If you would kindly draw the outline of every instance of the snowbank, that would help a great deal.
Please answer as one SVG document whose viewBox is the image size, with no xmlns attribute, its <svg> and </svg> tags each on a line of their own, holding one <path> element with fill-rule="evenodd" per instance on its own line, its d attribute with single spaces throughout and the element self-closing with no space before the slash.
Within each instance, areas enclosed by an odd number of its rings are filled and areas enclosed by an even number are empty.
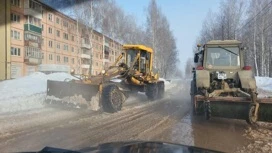
<svg viewBox="0 0 272 153">
<path fill-rule="evenodd" d="M 74 79 L 74 77 L 69 74 L 65 73 L 55 73 L 46 75 L 46 74 L 38 72 L 37 72 L 33 74 L 32 75 L 12 80 L 8 80 L 6 81 L 0 82 L 0 113 L 7 112 L 12 112 L 20 110 L 25 110 L 33 108 L 37 108 L 42 107 L 41 103 L 45 97 L 45 96 L 47 81 L 48 80 L 64 81 L 66 78 L 70 79 Z"/>
<path fill-rule="evenodd" d="M 169 90 L 175 87 L 177 85 L 172 83 L 171 82 L 166 80 L 167 79 L 161 78 L 159 78 L 159 80 L 164 81 L 165 86 L 165 90 Z"/>
<path fill-rule="evenodd" d="M 256 83 L 258 88 L 268 91 L 272 92 L 272 78 L 266 77 L 255 77 L 256 79 Z"/>
</svg>

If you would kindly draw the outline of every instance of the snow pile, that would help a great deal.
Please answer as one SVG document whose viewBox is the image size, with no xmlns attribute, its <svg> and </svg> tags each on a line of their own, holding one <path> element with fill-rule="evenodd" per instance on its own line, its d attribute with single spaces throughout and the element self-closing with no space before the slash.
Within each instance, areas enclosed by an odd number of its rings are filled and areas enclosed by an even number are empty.
<svg viewBox="0 0 272 153">
<path fill-rule="evenodd" d="M 29 109 L 42 107 L 42 103 L 40 103 L 44 100 L 46 93 L 47 80 L 49 80 L 64 81 L 66 78 L 70 79 L 74 79 L 74 77 L 69 74 L 65 73 L 55 73 L 47 75 L 43 73 L 37 72 L 29 76 L 24 77 L 12 80 L 8 80 L 6 81 L 0 82 L 0 113 L 8 112 L 12 112 L 20 110 L 25 110 Z"/>
<path fill-rule="evenodd" d="M 163 78 L 159 78 L 159 80 L 164 81 L 165 86 L 165 90 L 169 90 L 175 87 L 177 85 L 175 84 L 170 82 L 172 81 L 169 81 Z"/>
<path fill-rule="evenodd" d="M 272 93 L 272 78 L 266 77 L 256 77 L 255 76 L 256 80 L 257 87 L 267 91 L 271 91 Z"/>
<path fill-rule="evenodd" d="M 266 77 L 255 77 L 258 91 L 259 94 L 258 97 L 271 97 L 272 95 L 272 78 Z"/>
</svg>

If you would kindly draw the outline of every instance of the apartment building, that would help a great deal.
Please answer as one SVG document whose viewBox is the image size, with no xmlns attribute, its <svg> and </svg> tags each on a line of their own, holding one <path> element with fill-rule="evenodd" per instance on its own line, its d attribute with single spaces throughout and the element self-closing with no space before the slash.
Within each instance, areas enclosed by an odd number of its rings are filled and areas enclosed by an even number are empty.
<svg viewBox="0 0 272 153">
<path fill-rule="evenodd" d="M 12 78 L 16 78 L 28 75 L 34 72 L 39 71 L 50 73 L 53 72 L 68 72 L 73 68 L 77 74 L 89 74 L 90 69 L 92 75 L 97 75 L 104 69 L 108 68 L 122 52 L 122 45 L 99 32 L 88 28 L 75 20 L 74 19 L 59 12 L 47 5 L 35 0 L 4 0 L 6 13 L 11 15 L 9 16 L 3 13 L 1 16 L 6 21 L 0 21 L 3 25 L 4 22 L 6 26 L 5 28 L 0 28 L 0 36 L 1 40 L 5 40 L 6 47 L 1 48 L 0 52 L 4 53 L 3 59 L 0 59 L 0 61 L 4 61 L 5 65 L 1 65 L 0 69 L 1 73 L 5 73 L 6 75 L 1 75 L 0 80 Z M 10 62 L 6 60 L 10 58 Z"/>
</svg>

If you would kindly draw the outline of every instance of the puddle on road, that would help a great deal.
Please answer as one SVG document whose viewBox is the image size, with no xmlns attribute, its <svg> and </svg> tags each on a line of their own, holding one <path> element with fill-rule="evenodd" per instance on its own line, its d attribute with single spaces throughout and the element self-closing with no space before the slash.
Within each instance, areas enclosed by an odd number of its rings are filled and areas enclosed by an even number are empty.
<svg viewBox="0 0 272 153">
<path fill-rule="evenodd" d="M 247 130 L 247 124 L 242 121 L 225 119 L 219 118 L 213 118 L 209 121 L 207 121 L 201 116 L 196 116 L 198 117 L 188 115 L 181 119 L 180 122 L 173 126 L 172 133 L 172 142 L 186 145 L 199 147 L 218 151 L 229 152 L 234 152 L 238 150 L 236 149 L 245 146 L 249 142 L 247 138 L 243 135 L 246 128 Z"/>
</svg>

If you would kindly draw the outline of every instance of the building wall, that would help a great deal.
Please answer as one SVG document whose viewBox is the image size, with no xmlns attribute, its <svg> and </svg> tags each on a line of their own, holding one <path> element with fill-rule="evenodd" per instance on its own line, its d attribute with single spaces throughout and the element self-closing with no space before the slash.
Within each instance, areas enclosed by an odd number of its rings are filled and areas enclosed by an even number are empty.
<svg viewBox="0 0 272 153">
<path fill-rule="evenodd" d="M 10 31 L 8 31 L 10 34 L 10 40 L 11 44 L 10 48 L 19 48 L 20 50 L 20 55 L 11 55 L 11 78 L 16 78 L 25 75 L 25 72 L 26 66 L 24 63 L 24 25 L 25 21 L 24 14 L 24 1 L 20 1 L 20 4 L 18 5 L 20 6 L 11 4 L 11 14 L 17 15 L 20 17 L 20 21 L 18 22 L 16 22 L 10 21 Z M 16 39 L 11 37 L 11 31 L 14 31 L 19 32 L 20 39 Z"/>
<path fill-rule="evenodd" d="M 0 41 L 2 45 L 0 45 L 0 80 L 10 79 L 10 38 L 10 21 L 10 0 L 1 0 L 0 3 Z"/>
<path fill-rule="evenodd" d="M 86 26 L 80 24 L 75 20 L 61 13 L 42 3 L 37 2 L 42 5 L 41 17 L 41 34 L 37 34 L 40 39 L 39 45 L 36 47 L 42 56 L 39 63 L 32 63 L 26 60 L 26 47 L 31 45 L 28 41 L 25 41 L 25 33 L 30 31 L 25 31 L 25 23 L 28 23 L 28 16 L 25 12 L 25 8 L 30 0 L 20 0 L 20 6 L 16 6 L 9 4 L 11 12 L 7 14 L 15 14 L 19 16 L 21 22 L 10 22 L 10 24 L 6 40 L 10 42 L 8 49 L 1 49 L 1 51 L 7 53 L 11 60 L 11 66 L 7 68 L 12 72 L 8 72 L 12 78 L 15 78 L 27 75 L 39 70 L 39 64 L 48 65 L 52 64 L 69 66 L 71 70 L 75 68 L 75 72 L 79 74 L 89 74 L 90 67 L 86 67 L 90 62 L 91 57 L 82 55 L 85 54 L 92 55 L 92 75 L 97 75 L 104 69 L 113 64 L 115 60 L 121 53 L 121 44 L 111 39 L 96 31 L 93 31 L 86 36 L 86 32 L 83 32 Z M 106 38 L 110 42 L 108 47 L 110 51 L 108 59 L 105 60 L 105 42 Z M 20 55 L 9 55 L 11 47 L 20 49 Z M 15 39 L 10 36 L 12 30 L 20 33 L 20 39 Z M 87 37 L 92 42 L 87 42 L 87 46 L 91 46 L 90 48 L 86 48 L 86 42 L 82 41 Z M 64 34 L 68 34 L 68 41 L 65 37 Z M 84 50 L 88 51 L 85 53 L 82 51 Z M 81 44 L 85 43 L 85 47 Z M 5 36 L 0 38 L 5 39 Z M 1 67 L 1 72 L 4 71 Z M 36 18 L 38 16 L 32 15 Z M 5 77 L 1 76 L 0 79 Z M 0 33 L 2 32 L 0 28 Z"/>
</svg>

